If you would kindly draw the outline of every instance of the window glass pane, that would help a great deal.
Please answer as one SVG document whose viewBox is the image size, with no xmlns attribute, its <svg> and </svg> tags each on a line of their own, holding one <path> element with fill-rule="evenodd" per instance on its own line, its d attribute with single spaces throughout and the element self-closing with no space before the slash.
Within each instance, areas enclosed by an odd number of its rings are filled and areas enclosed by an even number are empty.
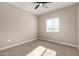
<svg viewBox="0 0 79 59">
<path fill-rule="evenodd" d="M 59 32 L 59 17 L 56 18 L 50 19 L 49 18 L 46 22 L 46 31 L 49 32 Z"/>
</svg>

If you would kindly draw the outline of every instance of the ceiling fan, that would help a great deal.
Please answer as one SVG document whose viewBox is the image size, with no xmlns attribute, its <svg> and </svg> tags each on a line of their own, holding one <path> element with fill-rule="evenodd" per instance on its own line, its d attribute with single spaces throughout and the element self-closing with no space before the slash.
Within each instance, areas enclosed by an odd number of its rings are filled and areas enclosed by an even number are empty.
<svg viewBox="0 0 79 59">
<path fill-rule="evenodd" d="M 32 2 L 37 4 L 34 9 L 38 9 L 40 6 L 48 8 L 49 7 L 45 6 L 45 4 L 50 3 L 52 2 Z"/>
</svg>

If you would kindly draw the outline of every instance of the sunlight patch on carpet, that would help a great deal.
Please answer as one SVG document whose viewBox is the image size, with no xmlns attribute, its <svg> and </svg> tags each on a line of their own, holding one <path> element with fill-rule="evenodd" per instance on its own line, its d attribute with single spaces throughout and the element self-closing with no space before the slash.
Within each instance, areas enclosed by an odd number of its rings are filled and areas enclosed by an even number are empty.
<svg viewBox="0 0 79 59">
<path fill-rule="evenodd" d="M 36 48 L 31 52 L 26 56 L 56 56 L 56 51 L 49 49 L 43 46 L 39 46 Z"/>
</svg>

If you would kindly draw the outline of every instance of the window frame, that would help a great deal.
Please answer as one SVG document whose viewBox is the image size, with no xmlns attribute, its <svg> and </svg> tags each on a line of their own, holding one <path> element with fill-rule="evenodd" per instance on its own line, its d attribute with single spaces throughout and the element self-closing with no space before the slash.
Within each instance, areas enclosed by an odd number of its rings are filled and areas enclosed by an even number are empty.
<svg viewBox="0 0 79 59">
<path fill-rule="evenodd" d="M 60 18 L 59 17 L 55 17 L 53 18 L 47 19 L 46 22 L 46 32 L 60 32 Z M 53 30 L 49 30 L 48 28 L 48 24 L 47 21 L 50 20 L 53 22 L 51 23 L 56 23 L 53 21 L 57 20 L 58 22 L 58 24 L 53 24 L 51 24 L 55 26 L 56 25 L 56 27 L 59 27 L 57 28 L 52 27 L 54 28 L 50 28 Z M 55 29 L 55 30 L 54 31 L 54 29 Z"/>
</svg>

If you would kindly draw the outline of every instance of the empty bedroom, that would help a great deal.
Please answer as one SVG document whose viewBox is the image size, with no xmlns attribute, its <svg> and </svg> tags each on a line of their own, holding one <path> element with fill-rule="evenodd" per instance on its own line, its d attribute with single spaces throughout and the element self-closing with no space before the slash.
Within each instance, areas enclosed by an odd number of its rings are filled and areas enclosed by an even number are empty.
<svg viewBox="0 0 79 59">
<path fill-rule="evenodd" d="M 79 23 L 78 25 L 79 21 L 79 3 L 77 2 L 0 2 L 0 56 L 79 56 Z"/>
</svg>

